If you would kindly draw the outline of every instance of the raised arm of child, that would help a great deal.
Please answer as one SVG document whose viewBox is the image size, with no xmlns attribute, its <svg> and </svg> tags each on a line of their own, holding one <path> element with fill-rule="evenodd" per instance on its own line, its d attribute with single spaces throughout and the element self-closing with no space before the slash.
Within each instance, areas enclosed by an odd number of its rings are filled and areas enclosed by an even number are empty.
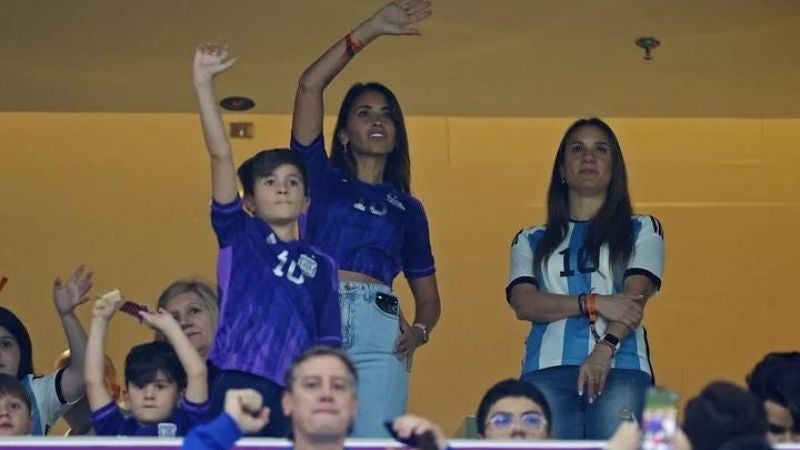
<svg viewBox="0 0 800 450">
<path fill-rule="evenodd" d="M 224 204 L 230 203 L 236 199 L 238 195 L 235 167 L 229 142 L 226 136 L 221 114 L 216 103 L 213 81 L 215 76 L 227 70 L 235 63 L 237 59 L 229 59 L 229 54 L 227 46 L 216 44 L 203 44 L 196 47 L 193 66 L 193 80 L 200 113 L 204 137 L 211 164 L 212 196 L 216 202 Z"/>
<path fill-rule="evenodd" d="M 174 349 L 187 375 L 187 385 L 184 398 L 191 403 L 201 404 L 208 401 L 208 390 L 207 367 L 203 359 L 183 331 L 178 323 L 168 311 L 160 308 L 154 312 L 140 311 L 141 318 L 149 325 L 163 334 Z"/>
<path fill-rule="evenodd" d="M 113 401 L 104 383 L 104 370 L 105 340 L 109 321 L 124 301 L 118 291 L 115 290 L 107 293 L 95 301 L 85 357 L 84 376 L 86 384 L 86 391 L 91 411 L 95 412 Z"/>
<path fill-rule="evenodd" d="M 83 369 L 85 360 L 87 341 L 87 337 L 83 327 L 74 312 L 76 307 L 88 300 L 87 295 L 92 286 L 92 272 L 86 272 L 85 267 L 81 264 L 65 283 L 58 277 L 54 280 L 53 295 L 53 300 L 61 321 L 68 343 L 70 351 L 71 364 L 64 369 L 60 381 L 61 392 L 66 402 L 71 403 L 79 399 L 84 395 L 85 389 Z"/>
</svg>

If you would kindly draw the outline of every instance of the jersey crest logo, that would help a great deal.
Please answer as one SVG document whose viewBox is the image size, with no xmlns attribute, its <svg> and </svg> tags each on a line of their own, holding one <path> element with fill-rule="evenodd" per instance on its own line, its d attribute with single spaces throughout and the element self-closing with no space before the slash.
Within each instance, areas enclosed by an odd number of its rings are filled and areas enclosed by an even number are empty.
<svg viewBox="0 0 800 450">
<path fill-rule="evenodd" d="M 317 269 L 318 265 L 316 261 L 311 257 L 304 254 L 300 256 L 298 263 L 300 269 L 302 273 L 311 278 L 315 276 Z"/>
<path fill-rule="evenodd" d="M 277 239 L 274 233 L 270 233 L 270 234 L 266 239 L 267 244 L 268 244 L 272 245 L 277 243 Z"/>
</svg>

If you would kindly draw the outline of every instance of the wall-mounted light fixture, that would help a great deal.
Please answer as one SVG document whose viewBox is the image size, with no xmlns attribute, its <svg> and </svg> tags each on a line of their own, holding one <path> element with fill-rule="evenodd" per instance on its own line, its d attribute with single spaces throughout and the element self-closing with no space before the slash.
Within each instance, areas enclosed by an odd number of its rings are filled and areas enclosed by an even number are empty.
<svg viewBox="0 0 800 450">
<path fill-rule="evenodd" d="M 640 37 L 635 40 L 635 44 L 640 48 L 644 49 L 645 53 L 643 59 L 648 61 L 653 60 L 652 51 L 660 45 L 660 40 L 655 37 L 649 36 L 644 37 Z"/>
</svg>

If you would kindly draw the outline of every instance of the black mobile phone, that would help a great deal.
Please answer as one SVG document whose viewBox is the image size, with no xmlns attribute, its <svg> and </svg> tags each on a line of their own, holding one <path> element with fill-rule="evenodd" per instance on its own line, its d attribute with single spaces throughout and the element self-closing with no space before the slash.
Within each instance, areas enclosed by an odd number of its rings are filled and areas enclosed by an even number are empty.
<svg viewBox="0 0 800 450">
<path fill-rule="evenodd" d="M 376 306 L 386 313 L 392 315 L 397 316 L 399 311 L 399 302 L 396 296 L 380 292 L 379 292 L 375 294 L 375 302 Z"/>
<path fill-rule="evenodd" d="M 677 418 L 678 394 L 674 391 L 657 387 L 652 387 L 647 391 L 645 406 L 642 419 L 643 436 L 641 450 L 672 450 L 674 438 L 677 428 Z"/>
<path fill-rule="evenodd" d="M 434 435 L 431 431 L 427 431 L 421 434 L 416 435 L 412 435 L 407 438 L 401 438 L 393 428 L 393 421 L 385 421 L 384 424 L 387 430 L 395 440 L 409 447 L 412 447 L 421 450 L 438 450 L 436 440 Z"/>
</svg>

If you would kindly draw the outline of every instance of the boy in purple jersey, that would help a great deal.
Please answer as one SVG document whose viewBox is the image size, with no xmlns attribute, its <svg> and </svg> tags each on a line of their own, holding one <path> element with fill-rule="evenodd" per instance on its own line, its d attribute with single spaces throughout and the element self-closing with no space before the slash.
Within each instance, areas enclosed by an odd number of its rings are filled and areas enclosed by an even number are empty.
<svg viewBox="0 0 800 450">
<path fill-rule="evenodd" d="M 163 309 L 153 312 L 143 311 L 139 312 L 141 319 L 156 330 L 164 334 L 169 342 L 151 342 L 133 347 L 127 355 L 125 364 L 126 402 L 130 409 L 131 417 L 125 417 L 109 393 L 105 384 L 104 347 L 108 323 L 123 303 L 121 296 L 103 296 L 95 302 L 88 343 L 84 374 L 93 427 L 99 436 L 182 436 L 193 426 L 206 420 L 208 409 L 208 390 L 206 365 L 171 314 Z"/>
<path fill-rule="evenodd" d="M 217 45 L 198 46 L 194 62 L 194 80 L 207 148 L 211 159 L 213 203 L 211 209 L 212 224 L 219 242 L 218 276 L 219 296 L 221 304 L 218 327 L 208 360 L 220 371 L 215 379 L 211 397 L 213 414 L 222 411 L 226 389 L 252 388 L 260 392 L 271 411 L 269 423 L 260 433 L 265 436 L 286 437 L 288 422 L 281 412 L 280 403 L 285 373 L 294 358 L 313 344 L 339 346 L 341 342 L 341 318 L 339 310 L 336 269 L 331 259 L 299 239 L 298 217 L 307 209 L 309 202 L 304 163 L 296 154 L 287 149 L 260 152 L 240 165 L 238 173 L 245 194 L 243 200 L 239 198 L 233 160 L 213 91 L 213 77 L 231 67 L 236 60 L 228 59 L 228 49 Z"/>
</svg>

